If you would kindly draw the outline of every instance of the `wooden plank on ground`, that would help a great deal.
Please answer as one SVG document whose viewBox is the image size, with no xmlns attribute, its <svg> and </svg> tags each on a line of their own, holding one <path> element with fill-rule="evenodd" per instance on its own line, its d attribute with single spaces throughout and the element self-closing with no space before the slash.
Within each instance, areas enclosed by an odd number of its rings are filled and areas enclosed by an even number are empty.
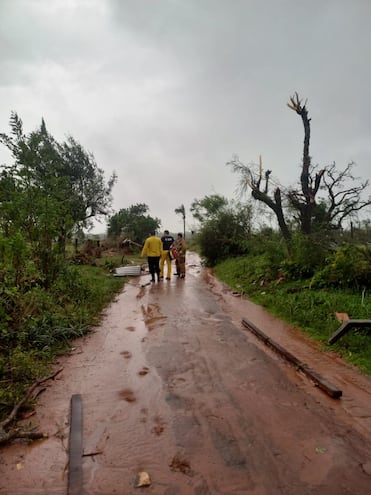
<svg viewBox="0 0 371 495">
<path fill-rule="evenodd" d="M 364 320 L 350 319 L 345 321 L 344 321 L 340 327 L 334 332 L 328 341 L 329 345 L 334 343 L 350 330 L 356 328 L 371 328 L 371 320 Z"/>
<path fill-rule="evenodd" d="M 68 495 L 82 495 L 83 481 L 82 463 L 83 449 L 83 425 L 82 402 L 81 394 L 74 394 L 71 398 L 70 430 L 69 443 L 69 457 L 68 480 Z"/>
<path fill-rule="evenodd" d="M 253 323 L 246 319 L 242 319 L 242 324 L 251 331 L 267 345 L 268 345 L 303 372 L 313 380 L 315 384 L 333 398 L 340 398 L 342 395 L 342 391 L 321 376 L 299 360 L 292 354 L 277 343 L 267 336 L 257 327 Z"/>
</svg>

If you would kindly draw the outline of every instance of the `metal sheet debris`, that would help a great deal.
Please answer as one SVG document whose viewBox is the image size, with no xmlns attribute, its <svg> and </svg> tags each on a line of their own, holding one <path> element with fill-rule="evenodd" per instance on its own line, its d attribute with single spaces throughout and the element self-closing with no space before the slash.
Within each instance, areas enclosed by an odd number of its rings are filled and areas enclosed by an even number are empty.
<svg viewBox="0 0 371 495">
<path fill-rule="evenodd" d="M 115 269 L 115 274 L 113 275 L 117 277 L 124 276 L 139 276 L 141 273 L 141 266 L 139 265 L 131 265 L 129 266 L 119 267 Z"/>
</svg>

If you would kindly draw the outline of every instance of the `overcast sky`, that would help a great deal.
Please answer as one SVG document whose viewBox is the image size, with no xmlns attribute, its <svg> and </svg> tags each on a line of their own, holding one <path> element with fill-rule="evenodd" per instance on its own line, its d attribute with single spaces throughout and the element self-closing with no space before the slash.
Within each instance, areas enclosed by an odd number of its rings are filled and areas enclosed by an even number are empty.
<svg viewBox="0 0 371 495">
<path fill-rule="evenodd" d="M 37 128 L 44 117 L 49 132 L 61 142 L 70 134 L 93 154 L 99 167 L 105 171 L 107 180 L 114 170 L 119 177 L 113 191 L 115 212 L 136 203 L 147 203 L 151 216 L 161 218 L 162 227 L 174 232 L 182 231 L 182 220 L 173 210 L 182 204 L 186 207 L 188 228 L 195 224 L 188 212 L 193 200 L 212 194 L 221 194 L 233 200 L 238 179 L 225 164 L 236 153 L 244 163 L 257 162 L 261 153 L 264 164 L 283 185 L 294 184 L 298 179 L 302 153 L 303 129 L 300 118 L 285 105 L 295 90 L 306 100 L 312 125 L 311 154 L 313 163 L 323 165 L 335 162 L 342 169 L 351 161 L 356 161 L 355 176 L 370 178 L 371 146 L 370 90 L 371 86 L 371 0 L 0 0 L 0 132 L 9 132 L 9 114 L 15 110 L 23 121 L 27 133 Z M 0 163 L 11 161 L 3 146 L 0 150 Z M 93 231 L 102 232 L 106 227 L 105 221 Z"/>
</svg>

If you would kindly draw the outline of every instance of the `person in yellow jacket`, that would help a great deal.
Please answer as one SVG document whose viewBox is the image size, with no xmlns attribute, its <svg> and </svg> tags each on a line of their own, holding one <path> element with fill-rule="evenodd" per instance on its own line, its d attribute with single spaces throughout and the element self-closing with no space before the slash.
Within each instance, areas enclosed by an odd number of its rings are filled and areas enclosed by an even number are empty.
<svg viewBox="0 0 371 495">
<path fill-rule="evenodd" d="M 157 276 L 157 281 L 160 282 L 160 268 L 159 263 L 162 252 L 162 242 L 160 238 L 156 236 L 155 230 L 150 235 L 145 242 L 141 253 L 141 257 L 147 256 L 148 265 L 149 271 L 151 275 L 151 282 L 155 282 L 155 273 Z"/>
</svg>

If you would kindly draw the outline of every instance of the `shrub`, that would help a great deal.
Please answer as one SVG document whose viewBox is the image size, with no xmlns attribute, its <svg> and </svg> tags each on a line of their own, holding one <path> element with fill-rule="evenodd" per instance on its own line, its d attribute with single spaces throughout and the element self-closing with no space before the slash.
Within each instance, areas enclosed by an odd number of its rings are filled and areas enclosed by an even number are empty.
<svg viewBox="0 0 371 495">
<path fill-rule="evenodd" d="M 198 237 L 198 241 L 200 246 L 201 255 L 206 258 L 208 264 L 212 266 L 221 261 L 229 257 L 239 256 L 248 252 L 248 244 L 249 228 L 244 221 L 241 221 L 241 216 L 243 216 L 243 211 L 239 211 L 227 210 L 219 213 L 217 217 L 209 220 L 204 223 Z"/>
<path fill-rule="evenodd" d="M 312 280 L 312 287 L 329 287 L 352 288 L 371 288 L 371 252 L 370 247 L 352 244 L 348 244 L 337 249 L 335 253 L 327 258 L 327 265 L 315 274 Z"/>
<path fill-rule="evenodd" d="M 299 233 L 295 233 L 292 238 L 291 249 L 290 256 L 285 259 L 282 263 L 282 271 L 287 279 L 296 280 L 304 279 L 312 277 L 316 271 L 324 266 L 329 250 L 328 244 L 318 235 L 305 236 Z"/>
<path fill-rule="evenodd" d="M 77 266 L 65 264 L 60 271 L 58 276 L 51 288 L 55 298 L 57 299 L 62 306 L 72 302 L 79 303 L 88 300 L 91 294 L 91 288 L 86 279 L 82 276 L 83 272 L 79 270 Z"/>
</svg>

